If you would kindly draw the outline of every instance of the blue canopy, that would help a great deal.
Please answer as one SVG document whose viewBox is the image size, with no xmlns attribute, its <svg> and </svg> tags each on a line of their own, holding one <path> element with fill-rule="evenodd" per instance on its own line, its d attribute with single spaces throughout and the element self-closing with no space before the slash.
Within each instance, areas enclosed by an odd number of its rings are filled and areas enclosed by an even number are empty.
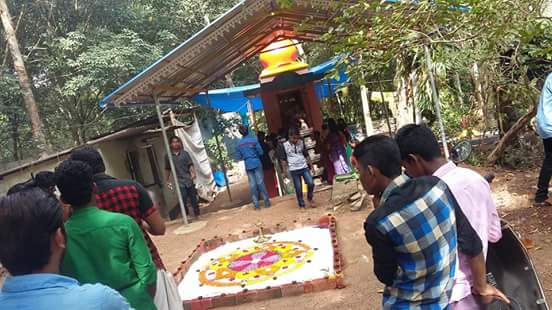
<svg viewBox="0 0 552 310">
<path fill-rule="evenodd" d="M 247 102 L 250 101 L 255 111 L 262 110 L 263 108 L 261 97 L 257 96 L 250 98 L 245 96 L 244 91 L 260 90 L 260 84 L 249 85 L 208 91 L 208 101 L 206 92 L 202 92 L 192 97 L 192 101 L 198 104 L 211 107 L 215 109 L 218 109 L 224 112 L 247 112 Z"/>
<path fill-rule="evenodd" d="M 192 101 L 198 104 L 211 107 L 225 112 L 235 112 L 242 113 L 247 112 L 247 102 L 250 101 L 255 112 L 263 109 L 262 101 L 259 95 L 261 88 L 260 84 L 249 85 L 208 91 L 209 100 L 207 100 L 207 94 L 203 92 L 196 95 L 191 98 Z M 311 67 L 306 75 L 306 79 L 311 81 L 316 79 L 315 85 L 315 89 L 318 99 L 333 96 L 337 88 L 349 81 L 345 71 L 340 69 L 337 78 L 322 79 L 332 70 L 333 70 L 339 61 L 339 56 L 334 58 L 317 66 Z"/>
</svg>

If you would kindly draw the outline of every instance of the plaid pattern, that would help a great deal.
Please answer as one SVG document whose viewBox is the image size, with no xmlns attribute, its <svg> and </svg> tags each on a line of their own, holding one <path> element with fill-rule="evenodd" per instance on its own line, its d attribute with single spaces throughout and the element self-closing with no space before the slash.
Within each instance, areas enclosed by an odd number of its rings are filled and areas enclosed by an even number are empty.
<svg viewBox="0 0 552 310">
<path fill-rule="evenodd" d="M 392 284 L 385 289 L 383 299 L 383 309 L 418 309 L 423 310 L 448 309 L 455 269 L 457 252 L 457 244 L 455 208 L 456 203 L 444 182 L 429 179 L 417 180 L 417 190 L 410 191 L 402 186 L 407 184 L 408 177 L 402 176 L 393 181 L 383 194 L 380 207 L 387 208 L 397 208 L 378 219 L 376 223 L 376 229 L 392 243 L 398 267 Z M 417 197 L 400 206 L 401 201 L 414 193 Z"/>
<path fill-rule="evenodd" d="M 149 198 L 147 196 L 148 206 L 141 201 L 142 195 L 148 195 L 140 185 L 132 181 L 119 180 L 106 175 L 94 177 L 98 190 L 96 197 L 96 205 L 101 209 L 112 212 L 122 213 L 131 217 L 136 221 L 143 231 L 144 237 L 152 256 L 154 262 L 158 269 L 166 270 L 164 265 L 157 249 L 148 233 L 142 227 L 142 221 L 157 210 Z"/>
</svg>

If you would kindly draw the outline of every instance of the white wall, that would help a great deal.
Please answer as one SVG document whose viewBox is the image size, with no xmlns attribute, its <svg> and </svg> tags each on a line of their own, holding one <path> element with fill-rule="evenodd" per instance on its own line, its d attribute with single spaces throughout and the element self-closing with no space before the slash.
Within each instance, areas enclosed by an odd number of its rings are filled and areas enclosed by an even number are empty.
<svg viewBox="0 0 552 310">
<path fill-rule="evenodd" d="M 127 154 L 129 147 L 129 140 L 115 140 L 117 141 L 112 141 L 101 143 L 96 147 L 100 152 L 104 160 L 106 167 L 106 172 L 110 175 L 122 179 L 131 179 L 131 175 L 130 170 L 128 165 Z"/>
<path fill-rule="evenodd" d="M 55 158 L 51 159 L 35 165 L 27 167 L 23 169 L 3 177 L 0 181 L 0 195 L 5 195 L 9 188 L 14 185 L 28 180 L 31 178 L 31 173 L 35 174 L 41 171 L 52 171 L 64 160 L 69 156 L 65 155 Z"/>
</svg>

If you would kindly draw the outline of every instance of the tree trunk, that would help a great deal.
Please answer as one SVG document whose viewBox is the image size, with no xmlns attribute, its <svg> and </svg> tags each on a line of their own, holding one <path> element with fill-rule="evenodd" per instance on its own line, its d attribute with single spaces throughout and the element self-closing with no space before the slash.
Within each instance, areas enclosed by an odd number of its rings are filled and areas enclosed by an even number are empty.
<svg viewBox="0 0 552 310">
<path fill-rule="evenodd" d="M 486 129 L 488 126 L 487 114 L 486 107 L 486 103 L 484 99 L 483 92 L 483 84 L 481 76 L 481 71 L 479 65 L 476 63 L 474 63 L 472 69 L 472 77 L 474 85 L 475 91 L 475 98 L 477 105 L 477 116 L 481 118 L 484 123 Z"/>
<path fill-rule="evenodd" d="M 458 97 L 459 103 L 463 104 L 464 102 L 464 94 L 462 89 L 460 77 L 457 71 L 454 74 L 454 78 L 455 86 L 457 90 L 458 94 L 457 93 Z"/>
<path fill-rule="evenodd" d="M 417 82 L 417 75 L 416 71 L 415 71 L 411 73 L 412 96 L 411 103 L 412 101 L 413 117 L 413 122 L 416 124 L 421 124 L 422 122 L 422 111 L 416 105 L 416 100 L 418 92 Z"/>
<path fill-rule="evenodd" d="M 495 148 L 488 157 L 489 163 L 492 165 L 496 164 L 503 154 L 506 148 L 509 144 L 513 138 L 517 136 L 518 132 L 524 128 L 536 114 L 537 106 L 534 106 L 531 110 L 517 121 L 508 131 L 501 139 Z"/>
<path fill-rule="evenodd" d="M 19 124 L 18 125 L 17 111 L 14 109 L 12 113 L 11 122 L 11 134 L 12 138 L 13 156 L 14 161 L 17 161 L 21 159 L 20 155 L 19 146 L 19 132 L 18 128 Z"/>
<path fill-rule="evenodd" d="M 43 130 L 43 124 L 39 114 L 38 108 L 32 91 L 32 86 L 26 70 L 24 62 L 19 46 L 14 28 L 12 22 L 12 18 L 7 5 L 6 0 L 0 0 L 0 16 L 4 29 L 6 39 L 13 61 L 15 69 L 23 96 L 25 109 L 26 109 L 31 123 L 32 135 L 42 155 L 51 152 L 51 147 L 47 142 Z"/>
<path fill-rule="evenodd" d="M 364 120 L 366 137 L 373 135 L 375 133 L 371 116 L 370 103 L 369 105 L 368 92 L 366 86 L 362 85 L 361 87 L 360 85 L 361 98 L 363 110 L 363 116 Z"/>
<path fill-rule="evenodd" d="M 397 129 L 405 125 L 413 123 L 413 117 L 414 113 L 411 102 L 412 95 L 410 79 L 410 74 L 406 74 L 405 76 L 400 76 L 399 81 L 396 104 L 397 110 L 397 114 L 395 115 L 397 120 Z"/>
</svg>

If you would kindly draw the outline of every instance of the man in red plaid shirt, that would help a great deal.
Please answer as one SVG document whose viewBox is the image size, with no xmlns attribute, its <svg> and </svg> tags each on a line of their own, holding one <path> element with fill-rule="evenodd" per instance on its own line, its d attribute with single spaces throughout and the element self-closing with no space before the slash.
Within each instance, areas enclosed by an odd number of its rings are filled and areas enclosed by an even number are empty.
<svg viewBox="0 0 552 310">
<path fill-rule="evenodd" d="M 165 235 L 165 223 L 144 187 L 136 181 L 117 179 L 106 174 L 104 161 L 99 152 L 94 148 L 86 146 L 73 150 L 70 156 L 70 160 L 76 160 L 84 162 L 92 167 L 94 174 L 94 181 L 96 185 L 96 203 L 99 208 L 109 211 L 126 214 L 134 219 L 142 229 L 147 244 L 149 248 L 154 262 L 158 269 L 166 270 L 156 247 L 147 232 L 153 235 Z"/>
</svg>

